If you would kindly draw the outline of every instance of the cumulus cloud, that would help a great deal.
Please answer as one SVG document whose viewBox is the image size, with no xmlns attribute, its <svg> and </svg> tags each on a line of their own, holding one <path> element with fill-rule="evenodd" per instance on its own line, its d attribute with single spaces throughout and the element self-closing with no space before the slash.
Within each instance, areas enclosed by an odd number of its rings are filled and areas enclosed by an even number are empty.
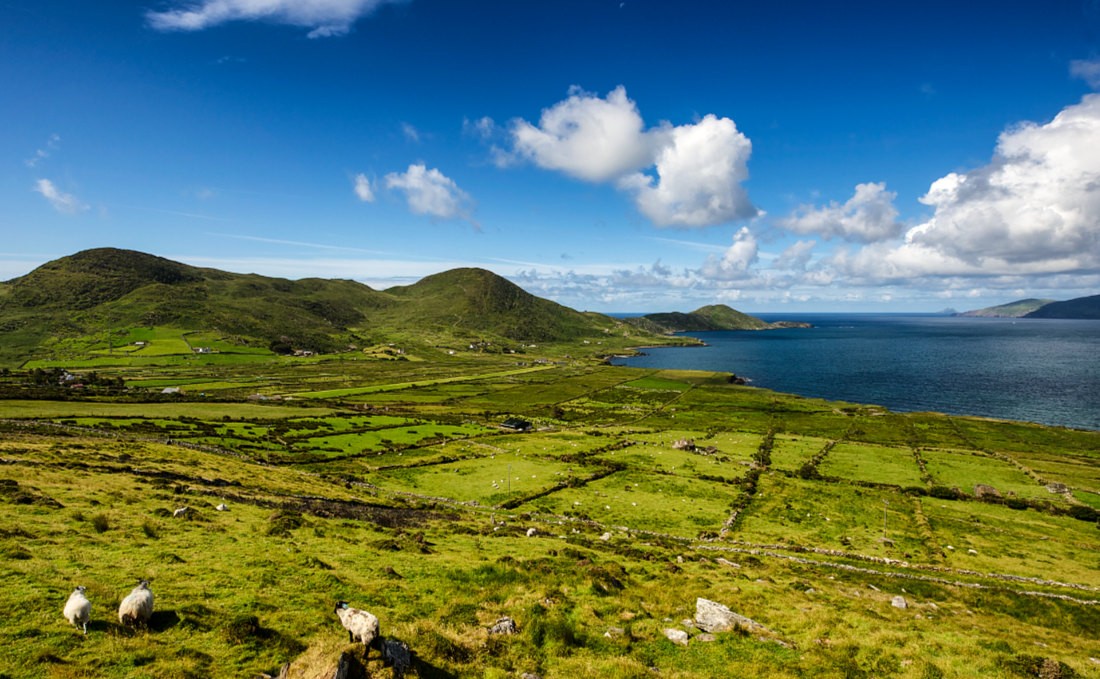
<svg viewBox="0 0 1100 679">
<path fill-rule="evenodd" d="M 751 274 L 750 268 L 757 262 L 759 249 L 757 240 L 747 227 L 743 227 L 734 235 L 732 244 L 720 258 L 714 256 L 708 257 L 702 268 L 702 273 L 704 277 L 717 280 L 734 280 L 748 278 Z"/>
<path fill-rule="evenodd" d="M 197 31 L 232 21 L 252 21 L 261 20 L 311 29 L 307 36 L 313 38 L 334 36 L 346 34 L 357 20 L 371 13 L 382 5 L 401 0 L 195 0 L 187 1 L 175 0 L 173 9 L 146 12 L 146 19 L 152 28 L 163 31 Z"/>
<path fill-rule="evenodd" d="M 977 269 L 985 273 L 1050 273 L 1056 271 L 1081 271 L 1100 267 L 1100 152 L 1100 95 L 1088 95 L 1078 104 L 1067 107 L 1046 124 L 1024 123 L 1001 133 L 991 164 L 965 173 L 951 173 L 934 182 L 921 201 L 935 210 L 931 218 L 907 232 L 904 245 L 892 252 L 891 258 L 898 266 L 915 267 L 917 259 L 930 258 L 945 274 Z"/>
<path fill-rule="evenodd" d="M 354 191 L 359 200 L 363 202 L 374 202 L 375 198 L 374 192 L 370 181 L 364 174 L 360 173 L 354 177 Z"/>
<path fill-rule="evenodd" d="M 87 210 L 88 206 L 81 201 L 75 196 L 61 191 L 49 179 L 38 179 L 35 184 L 34 190 L 44 196 L 57 211 L 66 214 L 75 214 Z"/>
<path fill-rule="evenodd" d="M 516 152 L 543 168 L 561 171 L 579 179 L 596 182 L 612 180 L 650 164 L 653 152 L 647 136 L 643 131 L 644 124 L 635 104 L 626 95 L 625 88 L 619 86 L 604 99 L 573 87 L 568 98 L 543 111 L 537 127 L 519 118 L 513 122 L 512 133 Z"/>
<path fill-rule="evenodd" d="M 399 190 L 405 193 L 409 208 L 414 214 L 431 216 L 443 219 L 464 219 L 472 221 L 470 216 L 472 201 L 469 195 L 458 187 L 456 183 L 434 168 L 428 170 L 424 164 L 411 164 L 405 173 L 390 173 L 385 176 L 386 188 Z"/>
<path fill-rule="evenodd" d="M 571 89 L 568 98 L 543 111 L 537 126 L 520 119 L 512 121 L 511 138 L 514 156 L 587 182 L 613 182 L 622 190 L 633 194 L 639 211 L 658 226 L 702 227 L 750 218 L 758 214 L 740 183 L 748 178 L 747 162 L 751 153 L 751 143 L 731 119 L 707 114 L 698 123 L 676 126 L 666 123 L 647 130 L 636 105 L 621 85 L 602 98 L 575 87 Z M 497 152 L 498 165 L 508 165 Z"/>
<path fill-rule="evenodd" d="M 707 115 L 699 123 L 660 130 L 651 135 L 659 141 L 655 161 L 657 179 L 643 173 L 635 173 L 620 180 L 620 187 L 634 192 L 638 209 L 656 225 L 690 227 L 708 226 L 756 216 L 758 211 L 749 200 L 741 182 L 748 178 L 747 162 L 751 152 L 751 142 L 739 131 L 731 119 Z"/>
<path fill-rule="evenodd" d="M 1072 76 L 1082 79 L 1091 87 L 1095 89 L 1100 89 L 1100 57 L 1086 60 L 1074 60 L 1070 62 L 1070 72 Z"/>
<path fill-rule="evenodd" d="M 794 233 L 817 235 L 827 240 L 835 237 L 850 241 L 869 243 L 894 238 L 900 235 L 904 227 L 897 219 L 898 212 L 893 203 L 897 193 L 887 191 L 884 183 L 864 183 L 856 186 L 853 197 L 841 204 L 834 201 L 823 207 L 802 206 L 789 217 L 777 220 L 778 225 Z"/>
<path fill-rule="evenodd" d="M 777 269 L 798 270 L 805 270 L 812 256 L 812 252 L 816 245 L 816 241 L 808 240 L 799 240 L 785 249 L 773 262 L 773 267 Z"/>
</svg>

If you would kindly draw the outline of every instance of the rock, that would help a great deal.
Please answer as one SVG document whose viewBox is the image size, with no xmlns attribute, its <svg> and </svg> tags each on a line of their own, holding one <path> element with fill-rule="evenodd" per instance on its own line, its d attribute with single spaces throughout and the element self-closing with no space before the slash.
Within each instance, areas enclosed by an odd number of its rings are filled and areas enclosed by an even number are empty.
<svg viewBox="0 0 1100 679">
<path fill-rule="evenodd" d="M 526 535 L 527 537 L 531 537 L 536 536 L 538 532 L 536 528 L 532 527 L 528 529 L 527 528 Z"/>
<path fill-rule="evenodd" d="M 721 557 L 716 559 L 716 563 L 725 566 L 733 568 L 741 568 L 740 564 L 728 560 Z"/>
<path fill-rule="evenodd" d="M 686 646 L 689 640 L 689 635 L 683 630 L 671 628 L 667 628 L 662 630 L 667 638 L 674 643 Z"/>
<path fill-rule="evenodd" d="M 600 537 L 599 539 L 606 542 L 611 540 L 612 536 L 610 532 L 604 532 Z"/>
<path fill-rule="evenodd" d="M 224 504 L 224 503 L 220 503 L 222 504 L 219 504 L 215 507 L 216 511 L 227 511 L 228 509 L 227 505 Z"/>
<path fill-rule="evenodd" d="M 898 595 L 891 598 L 891 605 L 896 608 L 903 609 L 907 609 L 908 605 L 904 597 Z"/>
<path fill-rule="evenodd" d="M 978 553 L 976 550 L 972 549 L 968 549 L 967 552 L 972 555 L 977 555 Z"/>
<path fill-rule="evenodd" d="M 708 633 L 704 633 L 696 636 L 693 640 L 700 642 L 711 642 L 716 641 L 717 637 L 715 635 Z"/>
<path fill-rule="evenodd" d="M 367 679 L 368 676 L 365 668 L 362 663 L 356 656 L 354 652 L 346 651 L 341 653 L 336 669 L 331 679 Z"/>
<path fill-rule="evenodd" d="M 504 635 L 513 635 L 517 633 L 517 627 L 515 622 L 512 618 L 505 616 L 500 618 L 489 628 L 489 634 Z"/>
<path fill-rule="evenodd" d="M 607 638 L 619 638 L 625 636 L 625 630 L 620 627 L 611 627 L 602 635 Z"/>
<path fill-rule="evenodd" d="M 681 620 L 681 625 L 685 627 L 690 629 L 695 627 L 694 622 L 690 619 L 685 619 Z"/>
<path fill-rule="evenodd" d="M 974 489 L 974 494 L 978 499 L 993 498 L 1001 498 L 1002 496 L 1000 492 L 994 487 L 984 484 L 975 484 Z"/>
<path fill-rule="evenodd" d="M 393 675 L 396 678 L 403 677 L 412 664 L 410 648 L 406 643 L 396 639 L 384 638 L 382 641 L 382 657 L 384 662 L 392 667 Z"/>
<path fill-rule="evenodd" d="M 729 608 L 719 603 L 701 598 L 697 598 L 695 620 L 696 626 L 703 631 L 712 633 L 729 631 L 737 628 L 741 628 L 754 632 L 760 631 L 771 632 L 762 625 L 746 617 L 731 611 Z"/>
<path fill-rule="evenodd" d="M 521 675 L 521 679 L 542 679 L 541 675 L 534 673 L 525 672 Z"/>
</svg>

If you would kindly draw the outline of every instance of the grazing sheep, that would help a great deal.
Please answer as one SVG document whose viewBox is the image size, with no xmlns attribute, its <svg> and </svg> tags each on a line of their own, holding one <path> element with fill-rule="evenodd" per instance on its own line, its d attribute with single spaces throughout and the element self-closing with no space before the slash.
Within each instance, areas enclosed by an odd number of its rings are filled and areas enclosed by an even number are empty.
<svg viewBox="0 0 1100 679">
<path fill-rule="evenodd" d="M 128 626 L 138 625 L 147 626 L 153 612 L 154 599 L 147 580 L 142 580 L 122 601 L 119 607 L 119 620 L 121 624 Z"/>
<path fill-rule="evenodd" d="M 70 595 L 64 607 L 63 612 L 64 617 L 74 626 L 82 627 L 84 635 L 87 635 L 87 624 L 90 619 L 90 612 L 91 606 L 90 602 L 85 595 L 86 588 L 83 586 L 78 586 Z"/>
<path fill-rule="evenodd" d="M 364 655 L 368 655 L 370 646 L 376 646 L 380 640 L 379 631 L 379 622 L 377 617 L 366 611 L 350 607 L 346 601 L 338 601 L 334 611 L 338 616 L 344 628 L 348 630 L 349 636 L 349 643 L 355 641 L 357 636 L 364 645 Z"/>
</svg>

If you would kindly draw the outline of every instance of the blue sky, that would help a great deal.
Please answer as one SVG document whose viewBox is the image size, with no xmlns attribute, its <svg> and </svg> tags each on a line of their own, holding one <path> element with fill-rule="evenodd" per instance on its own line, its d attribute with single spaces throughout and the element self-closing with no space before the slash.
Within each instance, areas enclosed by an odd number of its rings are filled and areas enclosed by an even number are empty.
<svg viewBox="0 0 1100 679">
<path fill-rule="evenodd" d="M 721 301 L 744 311 L 931 311 L 975 308 L 1032 296 L 1066 299 L 1100 292 L 1100 52 L 1100 2 L 745 3 L 648 0 L 533 2 L 430 0 L 173 0 L 123 1 L 0 0 L 0 281 L 84 248 L 111 246 L 140 250 L 201 266 L 287 277 L 351 278 L 380 289 L 461 265 L 488 268 L 533 292 L 579 309 L 613 312 L 683 310 Z"/>
</svg>

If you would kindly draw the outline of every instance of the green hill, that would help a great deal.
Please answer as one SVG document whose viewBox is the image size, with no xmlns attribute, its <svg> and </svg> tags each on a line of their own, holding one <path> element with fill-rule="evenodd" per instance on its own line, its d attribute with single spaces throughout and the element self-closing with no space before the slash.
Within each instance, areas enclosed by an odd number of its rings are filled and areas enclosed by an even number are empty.
<svg viewBox="0 0 1100 679">
<path fill-rule="evenodd" d="M 792 322 L 782 322 L 770 323 L 723 305 L 708 305 L 689 313 L 678 312 L 656 313 L 634 318 L 625 319 L 630 323 L 651 332 L 667 334 L 682 332 L 690 332 L 732 330 L 764 330 L 788 327 L 810 327 L 808 323 Z"/>
<path fill-rule="evenodd" d="M 133 328 L 173 328 L 179 337 L 193 332 L 223 338 L 241 347 L 328 352 L 396 339 L 431 344 L 476 341 L 498 342 L 554 342 L 605 336 L 626 326 L 600 314 L 584 314 L 532 295 L 495 274 L 479 269 L 460 269 L 430 276 L 415 284 L 381 292 L 354 281 L 310 278 L 295 281 L 252 274 L 239 274 L 191 266 L 144 253 L 109 247 L 80 252 L 45 264 L 26 275 L 0 284 L 0 363 L 17 363 L 35 356 L 83 356 L 97 346 L 104 351 L 133 339 Z"/>
<path fill-rule="evenodd" d="M 1053 302 L 1055 300 L 1028 298 L 1001 305 L 953 314 L 962 317 L 991 317 L 1018 318 L 1027 316 L 1044 306 Z"/>
<path fill-rule="evenodd" d="M 1059 302 L 1051 302 L 1025 315 L 1028 318 L 1075 319 L 1100 319 L 1100 295 L 1095 295 Z"/>
</svg>

